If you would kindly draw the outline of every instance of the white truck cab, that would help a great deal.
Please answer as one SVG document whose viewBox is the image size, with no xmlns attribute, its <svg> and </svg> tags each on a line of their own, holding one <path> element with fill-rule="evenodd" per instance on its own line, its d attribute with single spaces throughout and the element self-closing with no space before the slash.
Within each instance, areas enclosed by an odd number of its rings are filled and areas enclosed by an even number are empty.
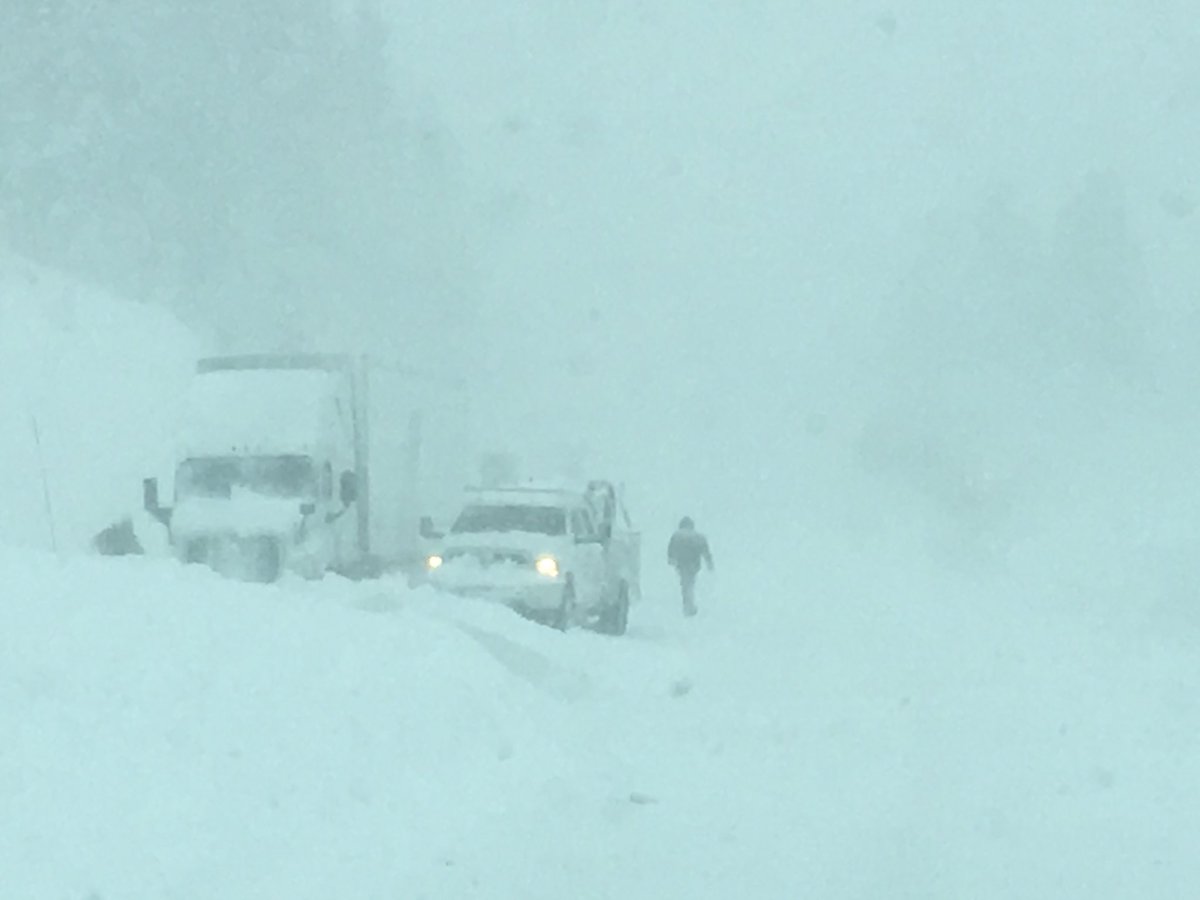
<svg viewBox="0 0 1200 900">
<path fill-rule="evenodd" d="M 206 564 L 224 575 L 258 581 L 273 581 L 285 571 L 316 578 L 331 569 L 349 569 L 359 554 L 356 491 L 361 459 L 357 441 L 352 376 L 346 360 L 313 355 L 209 358 L 200 361 L 184 410 L 177 439 L 173 505 L 168 520 L 172 545 L 181 562 Z M 156 484 L 147 499 L 147 509 L 158 510 Z"/>
<path fill-rule="evenodd" d="M 575 625 L 586 625 L 604 633 L 623 634 L 626 630 L 630 604 L 640 596 L 640 535 L 635 532 L 616 489 L 607 482 L 592 482 L 585 491 L 556 486 L 522 485 L 469 490 L 467 500 L 438 551 L 428 558 L 429 582 L 437 589 L 458 595 L 487 599 L 502 603 L 528 617 L 564 630 Z"/>
<path fill-rule="evenodd" d="M 427 508 L 438 513 L 456 507 L 466 467 L 467 427 L 460 385 L 439 382 L 438 404 L 428 402 L 425 374 L 400 365 L 349 355 L 299 353 L 216 357 L 199 360 L 190 390 L 181 407 L 172 461 L 173 502 L 161 505 L 157 476 L 144 481 L 144 508 L 166 526 L 173 551 L 182 562 L 207 565 L 225 575 L 246 580 L 271 582 L 288 572 L 316 579 L 330 571 L 361 578 L 392 569 L 420 569 L 426 555 L 417 524 Z"/>
</svg>

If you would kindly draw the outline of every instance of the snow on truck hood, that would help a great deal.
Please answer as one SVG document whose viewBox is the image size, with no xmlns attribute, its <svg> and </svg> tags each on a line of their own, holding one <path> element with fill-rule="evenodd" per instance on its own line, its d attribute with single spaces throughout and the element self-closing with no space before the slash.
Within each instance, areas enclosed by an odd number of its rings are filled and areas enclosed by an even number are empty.
<svg viewBox="0 0 1200 900">
<path fill-rule="evenodd" d="M 485 565 L 472 554 L 447 561 L 429 575 L 434 588 L 443 589 L 479 588 L 498 589 L 513 587 L 525 588 L 532 584 L 552 583 L 538 574 L 532 565 L 508 559 Z"/>
<path fill-rule="evenodd" d="M 444 552 L 465 549 L 479 549 L 513 551 L 528 554 L 531 558 L 543 553 L 550 553 L 559 551 L 571 542 L 568 535 L 550 535 L 539 533 L 512 531 L 510 532 L 487 532 L 451 534 L 444 540 Z"/>
<path fill-rule="evenodd" d="M 535 570 L 532 564 L 538 557 L 546 555 L 560 556 L 569 537 L 523 532 L 486 532 L 451 535 L 445 542 L 442 552 L 444 563 L 431 572 L 431 581 L 439 588 L 475 587 L 485 585 L 494 588 L 510 586 L 525 586 L 546 581 Z M 500 557 L 485 564 L 471 551 L 488 551 Z"/>
<path fill-rule="evenodd" d="M 235 492 L 231 499 L 209 498 L 188 498 L 177 505 L 171 518 L 171 530 L 176 537 L 220 533 L 232 533 L 244 536 L 270 534 L 277 535 L 289 533 L 301 521 L 300 506 L 302 501 L 297 498 L 272 498 L 248 492 Z"/>
</svg>

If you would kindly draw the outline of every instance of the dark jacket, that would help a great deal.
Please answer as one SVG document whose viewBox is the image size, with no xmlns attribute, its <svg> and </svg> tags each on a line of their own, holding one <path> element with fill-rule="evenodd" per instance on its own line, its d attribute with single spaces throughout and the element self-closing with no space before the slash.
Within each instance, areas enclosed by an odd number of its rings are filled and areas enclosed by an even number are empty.
<svg viewBox="0 0 1200 900">
<path fill-rule="evenodd" d="M 700 569 L 702 561 L 711 570 L 713 561 L 706 537 L 693 529 L 679 529 L 672 535 L 668 547 L 668 562 L 682 573 L 696 574 Z"/>
<path fill-rule="evenodd" d="M 127 555 L 144 555 L 144 550 L 137 537 L 131 519 L 125 518 L 109 526 L 95 536 L 93 540 L 93 547 L 99 554 L 112 556 Z"/>
</svg>

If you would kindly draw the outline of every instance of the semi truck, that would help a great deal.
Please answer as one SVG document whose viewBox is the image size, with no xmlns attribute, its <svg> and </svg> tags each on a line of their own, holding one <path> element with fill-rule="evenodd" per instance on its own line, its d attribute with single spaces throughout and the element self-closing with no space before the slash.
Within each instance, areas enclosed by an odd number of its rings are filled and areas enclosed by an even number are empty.
<svg viewBox="0 0 1200 900">
<path fill-rule="evenodd" d="M 144 480 L 144 506 L 167 527 L 173 552 L 182 562 L 204 564 L 229 577 L 270 583 L 286 573 L 317 579 L 330 571 L 357 578 L 418 566 L 424 554 L 421 521 L 446 514 L 458 499 L 470 459 L 465 392 L 461 385 L 400 365 L 365 357 L 339 354 L 261 354 L 200 359 L 181 414 L 174 454 L 170 505 L 164 505 L 158 477 Z"/>
</svg>

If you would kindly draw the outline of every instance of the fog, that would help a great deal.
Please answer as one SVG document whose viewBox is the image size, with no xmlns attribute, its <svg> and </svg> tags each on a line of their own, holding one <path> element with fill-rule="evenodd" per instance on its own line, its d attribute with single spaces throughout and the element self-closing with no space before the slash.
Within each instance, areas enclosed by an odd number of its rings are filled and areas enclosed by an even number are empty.
<svg viewBox="0 0 1200 900">
<path fill-rule="evenodd" d="M 914 515 L 941 515 L 965 482 L 1026 494 L 1157 410 L 1158 432 L 1192 435 L 1191 417 L 1171 418 L 1196 383 L 1190 348 L 1196 337 L 1200 39 L 1187 2 L 929 5 L 912 9 L 860 3 L 585 2 L 555 10 L 538 4 L 308 2 L 159 7 L 155 4 L 10 4 L 4 12 L 3 240 L 20 253 L 131 298 L 169 308 L 221 349 L 342 348 L 380 353 L 468 377 L 481 441 L 560 467 L 565 459 L 615 472 L 663 523 L 684 507 L 743 532 L 763 510 L 826 513 L 877 502 L 871 468 L 925 496 Z M 1169 439 L 1138 452 L 1173 453 Z"/>
</svg>

